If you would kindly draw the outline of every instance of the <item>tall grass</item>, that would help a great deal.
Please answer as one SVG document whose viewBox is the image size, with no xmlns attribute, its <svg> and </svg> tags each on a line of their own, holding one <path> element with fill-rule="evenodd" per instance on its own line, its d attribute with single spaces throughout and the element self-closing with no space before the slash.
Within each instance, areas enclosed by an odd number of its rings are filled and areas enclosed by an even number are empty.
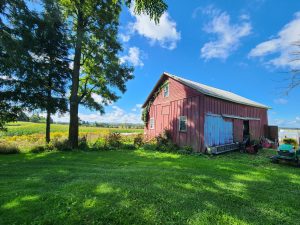
<svg viewBox="0 0 300 225">
<path fill-rule="evenodd" d="M 0 143 L 0 154 L 16 154 L 20 152 L 19 148 L 17 146 L 13 145 L 6 144 L 2 143 Z"/>
</svg>

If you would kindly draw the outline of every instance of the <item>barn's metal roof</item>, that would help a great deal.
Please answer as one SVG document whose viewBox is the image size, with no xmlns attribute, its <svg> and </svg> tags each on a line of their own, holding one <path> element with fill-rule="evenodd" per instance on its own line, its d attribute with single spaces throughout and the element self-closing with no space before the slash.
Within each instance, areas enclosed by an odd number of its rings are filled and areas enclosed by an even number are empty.
<svg viewBox="0 0 300 225">
<path fill-rule="evenodd" d="M 161 80 L 164 76 L 167 76 L 172 78 L 183 84 L 206 95 L 221 99 L 240 104 L 252 106 L 262 108 L 269 109 L 270 107 L 243 97 L 228 91 L 223 90 L 206 85 L 189 80 L 166 72 L 164 72 L 152 91 L 145 102 L 143 106 L 144 107 L 159 84 Z"/>
</svg>

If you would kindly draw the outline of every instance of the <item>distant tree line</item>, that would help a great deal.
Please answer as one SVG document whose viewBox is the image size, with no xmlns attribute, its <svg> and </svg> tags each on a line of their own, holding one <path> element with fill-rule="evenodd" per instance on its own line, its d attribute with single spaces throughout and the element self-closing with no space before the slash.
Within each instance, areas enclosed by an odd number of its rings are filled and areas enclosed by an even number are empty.
<svg viewBox="0 0 300 225">
<path fill-rule="evenodd" d="M 45 123 L 48 122 L 46 117 L 42 116 L 37 113 L 31 114 L 33 115 L 28 115 L 25 113 L 21 111 L 16 119 L 16 121 L 25 122 L 41 123 Z M 54 122 L 52 118 L 50 120 L 50 124 L 52 124 Z"/>
<path fill-rule="evenodd" d="M 143 129 L 144 127 L 144 125 L 142 124 L 126 123 L 99 123 L 97 122 L 93 124 L 96 127 L 113 128 L 117 128 L 132 129 Z"/>
<path fill-rule="evenodd" d="M 133 78 L 133 68 L 126 64 L 122 64 L 119 59 L 119 54 L 124 50 L 117 37 L 121 10 L 124 4 L 128 7 L 132 7 L 135 13 L 139 14 L 144 13 L 148 15 L 157 23 L 167 7 L 163 0 L 105 0 L 0 0 L 0 129 L 5 129 L 5 123 L 17 120 L 24 110 L 29 111 L 38 110 L 46 112 L 46 141 L 50 142 L 50 133 L 51 115 L 58 112 L 63 113 L 69 110 L 70 114 L 69 133 L 69 143 L 72 148 L 78 148 L 78 133 L 79 119 L 78 114 L 79 104 L 104 114 L 104 106 L 115 101 L 120 97 L 118 93 L 124 93 L 126 89 L 126 82 Z M 102 97 L 102 102 L 97 102 L 92 98 L 95 94 Z"/>
<path fill-rule="evenodd" d="M 111 128 L 115 128 L 134 129 L 140 129 L 144 128 L 144 125 L 142 124 L 128 123 L 110 123 L 92 122 L 84 121 L 80 120 L 78 124 L 90 127 L 94 127 Z M 29 115 L 22 111 L 21 110 L 16 119 L 16 121 L 25 122 L 42 123 L 46 123 L 47 119 L 47 118 L 37 113 L 33 113 L 32 115 Z M 52 118 L 51 117 L 50 124 L 53 124 L 54 122 Z M 60 122 L 56 122 L 56 124 L 64 124 L 66 123 Z"/>
</svg>

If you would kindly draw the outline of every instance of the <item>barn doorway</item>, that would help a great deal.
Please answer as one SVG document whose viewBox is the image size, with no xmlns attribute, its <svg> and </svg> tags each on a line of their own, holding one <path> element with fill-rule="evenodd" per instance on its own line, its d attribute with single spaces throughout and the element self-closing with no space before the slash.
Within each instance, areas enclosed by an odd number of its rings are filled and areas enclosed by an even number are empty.
<svg viewBox="0 0 300 225">
<path fill-rule="evenodd" d="M 249 137 L 250 137 L 249 122 L 249 120 L 244 120 L 243 123 L 243 140 L 244 140 Z"/>
</svg>

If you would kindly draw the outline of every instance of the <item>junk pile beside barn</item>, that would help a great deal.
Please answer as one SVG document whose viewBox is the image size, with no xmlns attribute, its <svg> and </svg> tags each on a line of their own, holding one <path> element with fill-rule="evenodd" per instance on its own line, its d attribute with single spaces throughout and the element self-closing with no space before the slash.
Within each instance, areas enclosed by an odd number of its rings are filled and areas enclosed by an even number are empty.
<svg viewBox="0 0 300 225">
<path fill-rule="evenodd" d="M 300 143 L 300 128 L 279 128 L 279 142 L 282 143 L 285 138 L 291 138 L 296 140 L 299 145 Z"/>
<path fill-rule="evenodd" d="M 191 146 L 197 152 L 205 152 L 209 150 L 215 153 L 237 149 L 240 143 L 247 137 L 252 140 L 259 140 L 263 137 L 269 137 L 269 133 L 268 118 L 267 114 L 269 107 L 238 95 L 231 92 L 212 87 L 164 72 L 143 104 L 143 119 L 145 123 L 145 128 L 144 132 L 147 139 L 152 139 L 161 133 L 165 130 L 170 130 L 173 142 L 180 146 Z M 277 139 L 275 135 L 272 139 Z"/>
</svg>

